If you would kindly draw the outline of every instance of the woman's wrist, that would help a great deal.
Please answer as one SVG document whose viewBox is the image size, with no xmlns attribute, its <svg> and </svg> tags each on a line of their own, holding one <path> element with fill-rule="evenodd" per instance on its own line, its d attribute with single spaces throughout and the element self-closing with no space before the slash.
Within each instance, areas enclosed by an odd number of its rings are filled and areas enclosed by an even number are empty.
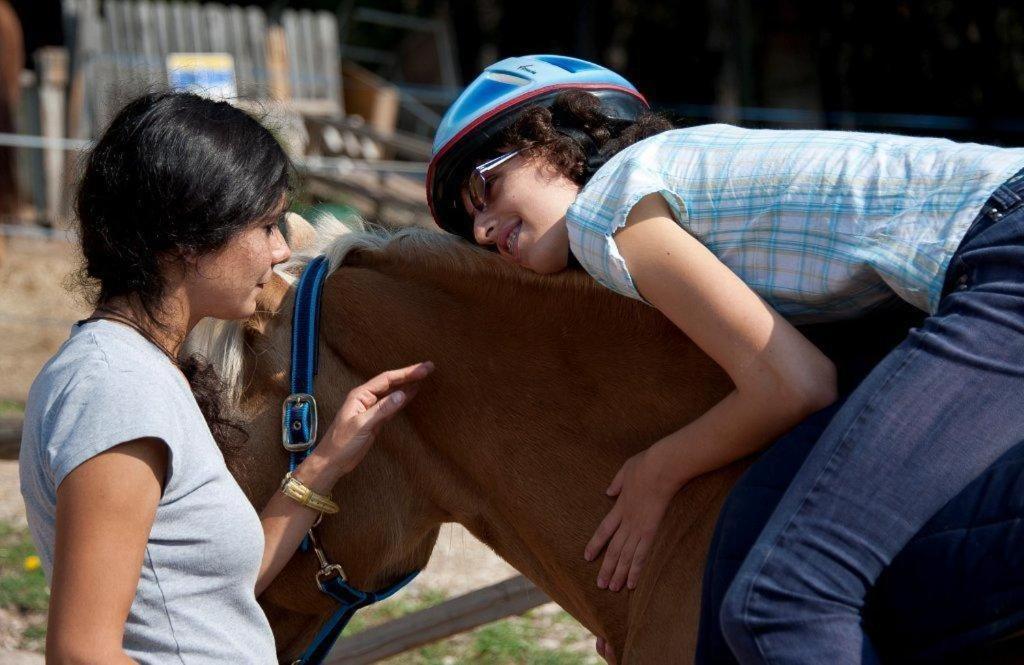
<svg viewBox="0 0 1024 665">
<path fill-rule="evenodd" d="M 322 494 L 329 494 L 336 483 L 344 473 L 339 464 L 324 453 L 315 448 L 295 469 L 293 476 L 315 492 Z"/>
</svg>

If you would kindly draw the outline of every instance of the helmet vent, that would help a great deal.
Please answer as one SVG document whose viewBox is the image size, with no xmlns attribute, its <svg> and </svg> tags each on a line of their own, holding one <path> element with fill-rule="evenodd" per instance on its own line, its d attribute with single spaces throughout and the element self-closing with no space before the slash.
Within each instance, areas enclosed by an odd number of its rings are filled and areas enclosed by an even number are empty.
<svg viewBox="0 0 1024 665">
<path fill-rule="evenodd" d="M 494 70 L 486 72 L 486 77 L 492 80 L 512 85 L 520 86 L 529 84 L 533 81 L 520 75 L 505 71 L 492 71 Z"/>
<path fill-rule="evenodd" d="M 592 63 L 574 58 L 550 55 L 544 55 L 542 56 L 535 56 L 537 59 L 560 68 L 568 72 L 572 73 L 589 70 L 601 69 L 601 67 L 597 66 Z"/>
</svg>

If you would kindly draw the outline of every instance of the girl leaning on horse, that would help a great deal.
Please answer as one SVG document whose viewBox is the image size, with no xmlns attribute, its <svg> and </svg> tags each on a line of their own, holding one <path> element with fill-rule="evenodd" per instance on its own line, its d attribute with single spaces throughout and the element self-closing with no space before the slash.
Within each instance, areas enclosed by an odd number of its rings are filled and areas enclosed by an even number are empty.
<svg viewBox="0 0 1024 665">
<path fill-rule="evenodd" d="M 433 214 L 443 228 L 485 246 L 524 269 L 547 275 L 578 265 L 605 287 L 659 309 L 728 373 L 736 389 L 706 414 L 628 460 L 610 481 L 606 492 L 617 499 L 580 556 L 603 557 L 596 584 L 614 591 L 634 586 L 669 500 L 688 480 L 757 451 L 837 398 L 835 367 L 793 325 L 853 318 L 900 299 L 928 314 L 846 399 L 811 451 L 718 605 L 704 606 L 698 659 L 714 662 L 861 663 L 878 659 L 860 617 L 867 593 L 887 565 L 931 515 L 1022 438 L 1021 397 L 1024 381 L 1024 150 L 895 135 L 813 130 L 750 130 L 721 124 L 679 128 L 648 110 L 646 101 L 627 80 L 595 64 L 567 57 L 538 55 L 504 60 L 487 68 L 451 106 L 437 134 L 426 187 Z M 707 649 L 707 635 L 720 629 L 725 639 L 719 652 Z M 611 661 L 614 651 L 599 638 L 598 651 Z"/>
</svg>

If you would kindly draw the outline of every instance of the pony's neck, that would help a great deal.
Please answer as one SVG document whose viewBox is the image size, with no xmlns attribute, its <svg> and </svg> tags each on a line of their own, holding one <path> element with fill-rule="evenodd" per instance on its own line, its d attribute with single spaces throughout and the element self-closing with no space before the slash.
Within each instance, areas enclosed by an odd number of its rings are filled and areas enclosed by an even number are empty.
<svg viewBox="0 0 1024 665">
<path fill-rule="evenodd" d="M 360 256 L 333 276 L 324 293 L 324 311 L 336 314 L 322 323 L 329 344 L 355 373 L 367 378 L 380 370 L 429 359 L 438 367 L 404 415 L 416 433 L 402 443 L 380 441 L 377 451 L 391 455 L 415 492 L 426 498 L 444 520 L 460 522 L 595 632 L 622 638 L 630 609 L 625 596 L 596 589 L 595 581 L 600 562 L 585 563 L 582 549 L 612 504 L 603 491 L 626 458 L 698 416 L 721 398 L 730 387 L 725 376 L 663 317 L 642 305 L 613 296 L 572 274 L 544 279 L 518 275 L 495 263 L 487 279 L 457 270 L 440 270 L 438 256 L 407 251 L 399 257 L 387 251 Z M 651 555 L 649 581 L 687 533 L 692 539 L 691 567 L 700 567 L 717 508 L 731 481 L 713 476 L 682 491 L 669 511 L 667 532 Z M 642 581 L 637 595 L 651 594 L 651 584 Z"/>
</svg>

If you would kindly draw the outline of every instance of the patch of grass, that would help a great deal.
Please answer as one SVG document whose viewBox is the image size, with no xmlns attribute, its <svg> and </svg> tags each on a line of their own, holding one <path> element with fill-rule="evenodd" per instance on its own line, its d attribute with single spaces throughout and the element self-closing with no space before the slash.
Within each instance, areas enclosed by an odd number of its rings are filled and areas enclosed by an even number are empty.
<svg viewBox="0 0 1024 665">
<path fill-rule="evenodd" d="M 556 635 L 564 632 L 564 627 L 558 624 L 574 624 L 575 620 L 564 611 L 554 613 L 540 613 L 532 612 L 520 617 L 511 617 L 385 660 L 386 665 L 444 665 L 470 663 L 493 665 L 589 665 L 600 661 L 589 651 L 581 653 L 577 643 L 574 648 L 557 645 L 543 645 L 544 637 L 553 637 L 548 631 L 553 628 L 562 628 L 554 631 Z M 347 636 L 400 617 L 438 604 L 448 599 L 448 593 L 438 589 L 419 589 L 407 596 L 397 596 L 360 612 L 345 631 Z"/>
<path fill-rule="evenodd" d="M 6 417 L 24 416 L 24 404 L 11 400 L 0 400 L 0 418 Z"/>
<path fill-rule="evenodd" d="M 527 662 L 524 658 L 531 650 L 535 638 L 528 626 L 514 620 L 504 620 L 483 627 L 476 632 L 473 645 L 474 656 L 489 662 Z"/>
<path fill-rule="evenodd" d="M 45 612 L 48 606 L 49 594 L 42 568 L 38 566 L 29 570 L 25 563 L 37 555 L 27 529 L 15 527 L 0 521 L 0 607 L 21 612 Z"/>
<path fill-rule="evenodd" d="M 509 618 L 478 629 L 475 633 L 469 658 L 471 662 L 488 663 L 542 665 L 583 665 L 589 662 L 587 658 L 578 653 L 561 648 L 544 647 L 538 643 L 544 632 L 535 622 L 538 618 L 528 614 L 523 617 Z"/>
<path fill-rule="evenodd" d="M 27 529 L 0 521 L 0 608 L 12 615 L 19 615 L 24 621 L 24 627 L 18 637 L 18 648 L 42 653 L 45 643 L 46 631 L 46 613 L 50 596 L 43 572 Z"/>
<path fill-rule="evenodd" d="M 386 622 L 421 610 L 438 604 L 449 598 L 443 590 L 431 589 L 423 589 L 414 594 L 404 595 L 400 594 L 358 612 L 345 631 L 345 635 L 351 635 Z"/>
<path fill-rule="evenodd" d="M 34 619 L 35 622 L 26 627 L 22 634 L 19 644 L 19 649 L 41 652 L 44 650 L 46 635 L 46 617 L 43 615 Z"/>
</svg>

